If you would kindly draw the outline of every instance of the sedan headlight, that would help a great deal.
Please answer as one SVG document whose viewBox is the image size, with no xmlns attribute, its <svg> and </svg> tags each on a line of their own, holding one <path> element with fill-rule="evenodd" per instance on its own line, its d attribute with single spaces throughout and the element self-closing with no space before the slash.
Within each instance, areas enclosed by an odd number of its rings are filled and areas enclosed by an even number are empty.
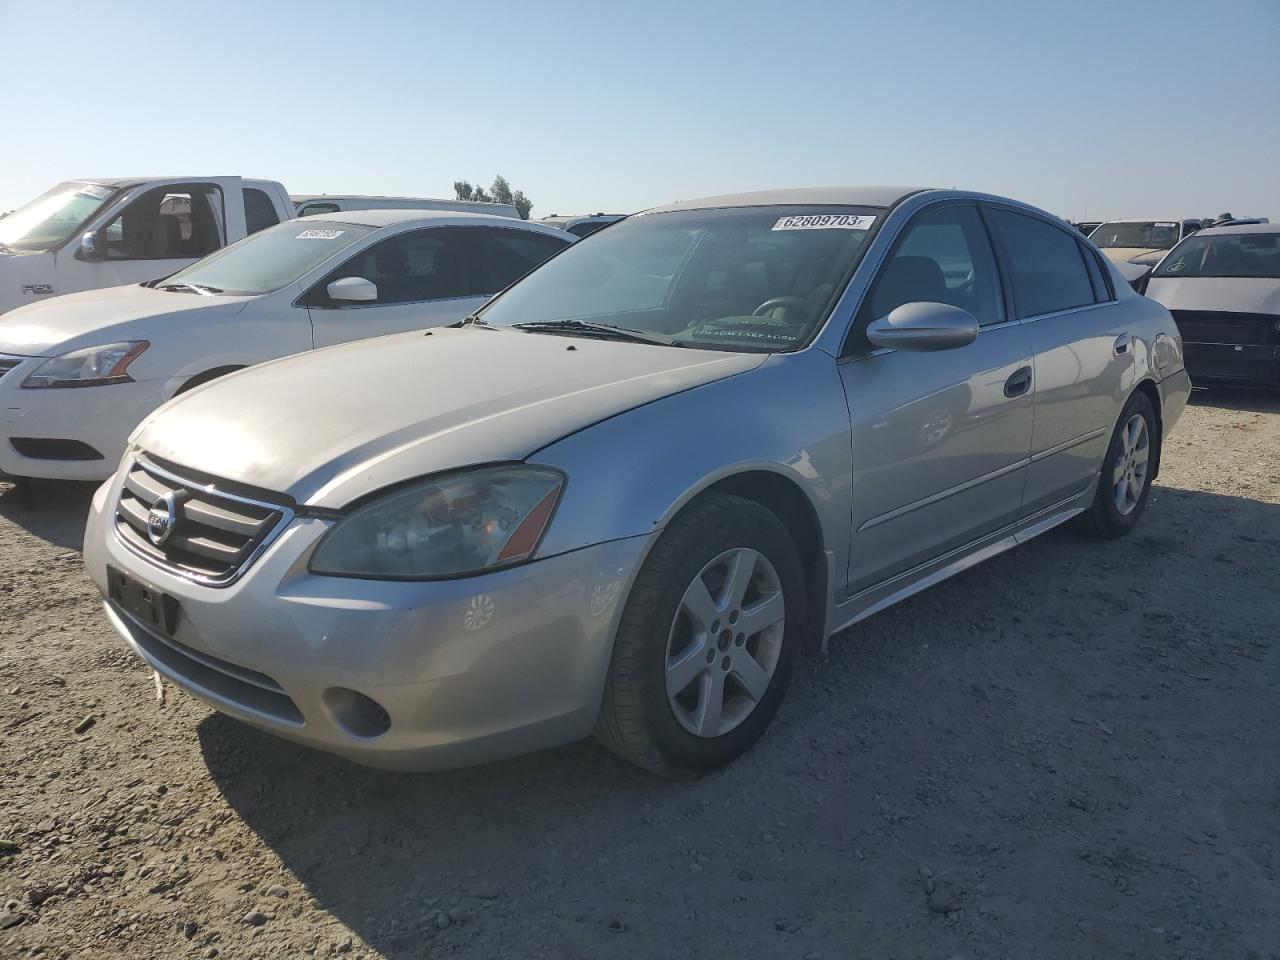
<svg viewBox="0 0 1280 960">
<path fill-rule="evenodd" d="M 25 388 L 80 387 L 132 382 L 133 378 L 127 372 L 129 365 L 150 346 L 149 341 L 129 341 L 76 350 L 47 360 L 33 371 L 20 385 Z"/>
<path fill-rule="evenodd" d="M 531 558 L 551 518 L 564 483 L 562 474 L 548 469 L 515 465 L 475 469 L 413 483 L 354 510 L 325 535 L 312 557 L 309 570 L 316 574 L 374 579 L 438 579 L 473 574 L 518 563 Z"/>
</svg>

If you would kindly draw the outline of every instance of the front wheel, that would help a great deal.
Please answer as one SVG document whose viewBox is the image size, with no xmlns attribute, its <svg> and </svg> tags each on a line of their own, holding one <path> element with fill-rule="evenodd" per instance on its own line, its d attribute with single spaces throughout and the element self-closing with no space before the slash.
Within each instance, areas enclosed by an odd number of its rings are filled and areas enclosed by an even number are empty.
<svg viewBox="0 0 1280 960">
<path fill-rule="evenodd" d="M 691 503 L 666 529 L 641 568 L 621 618 L 595 735 L 610 749 L 632 763 L 667 776 L 699 774 L 731 762 L 763 734 L 782 698 L 801 644 L 804 584 L 798 552 L 785 527 L 775 515 L 751 500 L 723 494 L 708 494 Z"/>
<path fill-rule="evenodd" d="M 1088 513 L 1091 530 L 1100 537 L 1112 539 L 1124 536 L 1136 526 L 1145 508 L 1150 489 L 1159 440 L 1157 422 L 1152 404 L 1145 393 L 1139 392 L 1130 398 L 1119 418 L 1104 460 L 1094 502 Z"/>
</svg>

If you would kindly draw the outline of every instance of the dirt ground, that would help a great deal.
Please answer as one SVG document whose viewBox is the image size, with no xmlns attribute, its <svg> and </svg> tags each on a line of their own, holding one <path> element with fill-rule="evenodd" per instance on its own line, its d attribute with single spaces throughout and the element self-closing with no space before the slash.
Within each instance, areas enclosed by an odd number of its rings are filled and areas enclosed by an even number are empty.
<svg viewBox="0 0 1280 960">
<path fill-rule="evenodd" d="M 150 675 L 108 628 L 77 554 L 90 490 L 78 484 L 45 485 L 29 510 L 8 486 L 0 494 L 0 958 L 428 958 L 938 958 L 1274 958 L 1280 955 L 1280 651 L 1280 397 L 1227 393 L 1198 396 L 1166 446 L 1164 467 L 1141 527 L 1126 541 L 1104 544 L 1061 529 L 959 576 L 835 638 L 828 656 L 803 666 L 767 738 L 731 768 L 697 782 L 665 783 L 628 767 L 590 742 L 487 767 L 431 776 L 379 773 L 278 741 L 216 714 L 171 686 L 159 705 Z"/>
</svg>

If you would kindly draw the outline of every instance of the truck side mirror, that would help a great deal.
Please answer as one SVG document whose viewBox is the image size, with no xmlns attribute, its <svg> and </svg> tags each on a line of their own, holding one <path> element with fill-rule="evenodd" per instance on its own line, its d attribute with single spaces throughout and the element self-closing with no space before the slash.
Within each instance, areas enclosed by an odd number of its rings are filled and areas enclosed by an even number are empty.
<svg viewBox="0 0 1280 960">
<path fill-rule="evenodd" d="M 79 260 L 92 262 L 104 259 L 105 251 L 99 247 L 97 231 L 87 231 L 81 236 L 75 256 Z"/>
</svg>

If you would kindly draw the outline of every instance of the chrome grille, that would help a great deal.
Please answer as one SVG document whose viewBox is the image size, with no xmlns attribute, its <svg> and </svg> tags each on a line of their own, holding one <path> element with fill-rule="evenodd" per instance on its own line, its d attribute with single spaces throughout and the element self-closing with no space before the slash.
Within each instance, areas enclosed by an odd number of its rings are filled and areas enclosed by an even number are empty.
<svg viewBox="0 0 1280 960">
<path fill-rule="evenodd" d="M 22 362 L 22 358 L 0 357 L 0 377 L 2 377 L 17 366 Z"/>
<path fill-rule="evenodd" d="M 117 535 L 126 547 L 147 560 L 180 576 L 210 585 L 225 585 L 237 578 L 291 520 L 294 512 L 287 505 L 229 491 L 217 480 L 199 480 L 183 476 L 142 456 L 131 464 L 117 504 L 115 522 Z"/>
</svg>

